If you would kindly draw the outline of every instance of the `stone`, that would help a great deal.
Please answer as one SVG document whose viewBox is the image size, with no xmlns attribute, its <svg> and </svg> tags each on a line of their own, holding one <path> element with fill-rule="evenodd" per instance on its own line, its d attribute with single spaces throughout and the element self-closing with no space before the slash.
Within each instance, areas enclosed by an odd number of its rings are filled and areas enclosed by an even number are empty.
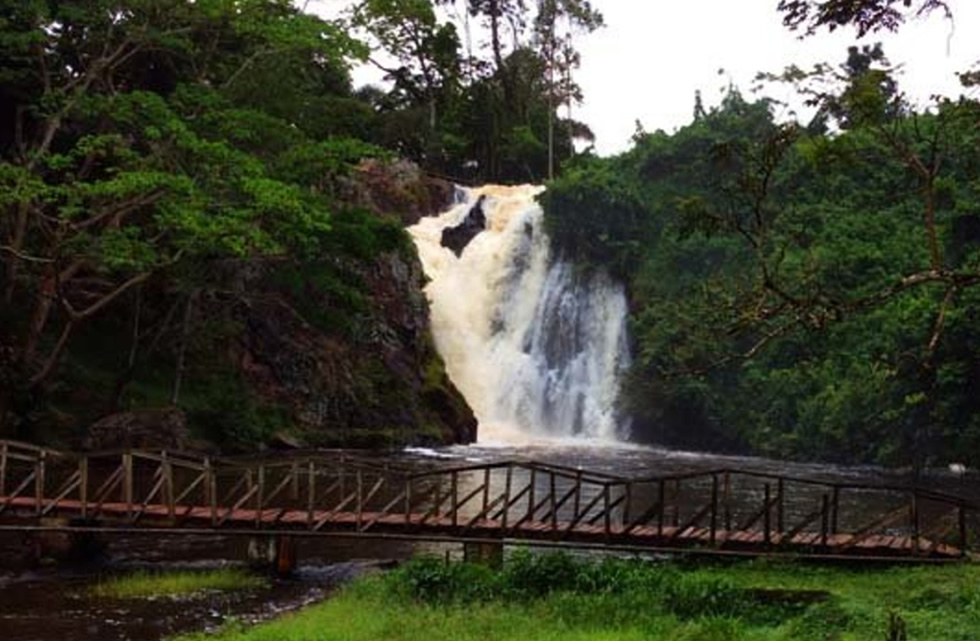
<svg viewBox="0 0 980 641">
<path fill-rule="evenodd" d="M 84 449 L 99 450 L 128 448 L 181 450 L 186 448 L 189 439 L 184 412 L 180 408 L 167 407 L 143 409 L 116 413 L 103 417 L 88 428 L 83 444 Z"/>
<path fill-rule="evenodd" d="M 459 257 L 467 245 L 479 234 L 486 229 L 487 220 L 483 208 L 486 196 L 482 196 L 466 215 L 461 223 L 454 227 L 444 229 L 442 235 L 440 244 L 450 249 Z"/>
</svg>

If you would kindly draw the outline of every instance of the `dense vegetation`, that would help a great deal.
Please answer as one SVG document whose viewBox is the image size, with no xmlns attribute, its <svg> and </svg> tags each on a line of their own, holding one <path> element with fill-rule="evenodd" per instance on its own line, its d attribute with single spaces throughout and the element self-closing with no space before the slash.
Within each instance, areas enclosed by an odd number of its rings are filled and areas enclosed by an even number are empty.
<svg viewBox="0 0 980 641">
<path fill-rule="evenodd" d="M 852 47 L 844 64 L 759 77 L 765 82 L 794 82 L 816 112 L 808 123 L 776 121 L 770 99 L 749 100 L 732 87 L 719 106 L 706 110 L 697 99 L 693 122 L 673 133 L 637 131 L 632 149 L 613 159 L 584 159 L 553 183 L 544 200 L 554 238 L 564 252 L 583 264 L 607 266 L 626 280 L 632 300 L 632 324 L 637 356 L 623 395 L 641 436 L 677 446 L 726 448 L 774 455 L 904 465 L 957 460 L 980 463 L 980 323 L 980 185 L 977 181 L 980 103 L 968 97 L 942 100 L 925 111 L 905 104 L 896 77 L 880 46 Z"/>
<path fill-rule="evenodd" d="M 230 641 L 415 640 L 428 640 L 662 639 L 700 641 L 732 641 L 754 639 L 803 641 L 833 639 L 864 641 L 915 639 L 946 641 L 973 639 L 980 620 L 980 593 L 976 587 L 977 569 L 968 565 L 885 569 L 837 569 L 750 562 L 729 566 L 653 564 L 632 560 L 577 561 L 566 555 L 518 554 L 508 560 L 501 572 L 464 564 L 444 565 L 441 560 L 416 559 L 389 575 L 361 580 L 331 600 L 275 622 L 248 629 L 233 627 L 215 638 Z"/>
<path fill-rule="evenodd" d="M 250 447 L 304 415 L 311 422 L 388 434 L 408 423 L 435 440 L 445 440 L 433 412 L 455 417 L 461 411 L 428 338 L 417 260 L 401 227 L 414 215 L 445 205 L 417 178 L 396 182 L 406 157 L 424 168 L 482 180 L 539 180 L 571 153 L 571 137 L 587 131 L 558 117 L 558 107 L 577 95 L 566 73 L 577 63 L 571 33 L 600 26 L 602 18 L 581 0 L 544 1 L 532 14 L 522 1 L 472 0 L 462 14 L 491 26 L 487 57 L 464 53 L 457 26 L 433 2 L 360 1 L 342 19 L 328 20 L 304 12 L 290 0 L 152 0 L 0 1 L 0 434 L 32 439 L 76 437 L 85 424 L 115 411 L 172 405 L 183 408 L 207 438 L 227 447 Z M 391 88 L 352 88 L 349 67 L 369 59 L 386 68 Z M 287 335 L 295 352 L 316 362 L 256 364 L 256 344 L 272 357 L 293 358 L 273 341 Z M 303 410 L 291 406 L 296 394 L 307 396 Z"/>
</svg>

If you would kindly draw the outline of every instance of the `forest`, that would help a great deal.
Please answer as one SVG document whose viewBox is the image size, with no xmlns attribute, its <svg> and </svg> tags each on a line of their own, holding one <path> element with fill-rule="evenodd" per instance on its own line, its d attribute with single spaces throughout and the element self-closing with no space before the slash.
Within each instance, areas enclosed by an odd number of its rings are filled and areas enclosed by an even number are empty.
<svg viewBox="0 0 980 641">
<path fill-rule="evenodd" d="M 440 2 L 368 0 L 332 20 L 317 16 L 286 0 L 117 0 L 28 2 L 5 0 L 0 9 L 0 435 L 44 442 L 119 444 L 118 432 L 172 446 L 211 443 L 226 449 L 250 449 L 269 441 L 359 444 L 472 441 L 473 415 L 447 378 L 430 338 L 421 269 L 403 226 L 449 205 L 454 187 L 439 174 L 465 182 L 543 181 L 572 153 L 572 136 L 590 136 L 586 127 L 558 116 L 558 106 L 579 91 L 567 79 L 577 58 L 568 33 L 599 27 L 602 17 L 580 0 L 547 2 L 533 15 L 521 0 L 474 0 L 465 7 L 466 20 L 484 25 L 488 41 L 477 45 L 446 19 Z M 349 73 L 354 64 L 385 67 L 387 88 L 354 87 Z M 104 417 L 111 419 L 93 434 L 88 426 Z"/>
<path fill-rule="evenodd" d="M 194 436 L 236 450 L 272 440 L 354 444 L 472 440 L 475 423 L 432 346 L 421 288 L 425 280 L 403 226 L 450 203 L 453 183 L 547 183 L 542 202 L 555 251 L 586 270 L 605 269 L 627 285 L 635 357 L 620 399 L 637 439 L 672 446 L 816 459 L 918 466 L 939 461 L 980 462 L 980 236 L 977 71 L 963 70 L 963 95 L 914 108 L 902 94 L 901 77 L 873 37 L 912 16 L 949 11 L 938 0 L 782 0 L 777 7 L 787 26 L 802 35 L 853 26 L 864 39 L 832 64 L 760 73 L 759 87 L 729 87 L 718 106 L 692 95 L 692 122 L 673 132 L 636 130 L 630 150 L 610 158 L 593 154 L 589 127 L 567 115 L 583 94 L 574 81 L 578 38 L 604 26 L 602 16 L 587 0 L 363 0 L 335 20 L 317 16 L 286 0 L 2 0 L 0 15 L 0 435 L 43 441 L 78 441 L 98 418 L 145 408 L 180 407 Z M 794 85 L 815 114 L 800 122 L 778 119 L 766 87 Z M 360 63 L 383 70 L 386 86 L 354 87 L 350 69 Z"/>
<path fill-rule="evenodd" d="M 637 130 L 631 150 L 612 158 L 582 157 L 550 186 L 544 200 L 555 243 L 588 270 L 600 265 L 619 275 L 629 285 L 636 356 L 621 399 L 639 437 L 674 446 L 756 453 L 781 457 L 912 466 L 964 460 L 974 465 L 980 456 L 980 222 L 977 143 L 980 108 L 974 88 L 975 74 L 962 73 L 963 96 L 940 98 L 928 108 L 913 108 L 902 93 L 901 79 L 879 43 L 852 46 L 841 63 L 760 74 L 758 92 L 729 87 L 719 106 L 706 108 L 697 95 L 690 124 L 672 133 Z M 777 105 L 765 93 L 775 83 L 792 83 L 814 114 L 804 121 L 774 119 Z"/>
</svg>

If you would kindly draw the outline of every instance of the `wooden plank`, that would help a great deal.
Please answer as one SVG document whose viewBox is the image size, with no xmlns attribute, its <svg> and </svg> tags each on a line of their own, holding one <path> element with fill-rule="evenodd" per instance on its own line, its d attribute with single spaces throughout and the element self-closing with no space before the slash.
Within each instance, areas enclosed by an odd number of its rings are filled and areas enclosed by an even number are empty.
<svg viewBox="0 0 980 641">
<path fill-rule="evenodd" d="M 903 506 L 878 518 L 854 532 L 848 539 L 838 547 L 842 550 L 846 550 L 852 548 L 870 535 L 874 529 L 888 527 L 901 520 L 906 516 L 907 512 L 905 507 Z M 914 535 L 913 539 L 917 538 Z"/>
</svg>

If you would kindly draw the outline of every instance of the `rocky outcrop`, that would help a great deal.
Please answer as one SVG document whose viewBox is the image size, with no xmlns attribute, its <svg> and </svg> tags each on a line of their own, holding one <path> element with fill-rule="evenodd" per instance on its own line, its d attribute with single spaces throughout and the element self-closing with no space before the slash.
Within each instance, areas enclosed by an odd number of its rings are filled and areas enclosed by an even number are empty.
<svg viewBox="0 0 980 641">
<path fill-rule="evenodd" d="M 440 244 L 452 250 L 457 257 L 461 255 L 466 246 L 480 233 L 486 229 L 486 216 L 483 210 L 486 195 L 480 197 L 476 204 L 469 211 L 461 223 L 454 227 L 444 229 L 442 235 Z"/>
<path fill-rule="evenodd" d="M 294 428 L 288 437 L 291 442 L 312 445 L 375 446 L 412 443 L 417 444 L 469 443 L 476 439 L 476 417 L 448 378 L 431 339 L 428 305 L 422 289 L 426 280 L 413 246 L 407 241 L 403 250 L 384 252 L 368 260 L 350 260 L 329 268 L 342 270 L 344 281 L 355 282 L 367 298 L 352 327 L 345 331 L 329 328 L 317 320 L 341 304 L 331 292 L 312 287 L 289 291 L 277 286 L 269 273 L 247 275 L 243 291 L 261 293 L 249 296 L 235 307 L 232 321 L 242 330 L 232 345 L 233 358 L 252 390 L 287 412 Z M 369 206 L 378 217 L 396 213 L 405 224 L 446 207 L 453 193 L 423 176 L 416 166 L 403 162 L 388 164 L 364 163 L 351 189 L 361 206 Z M 304 277 L 313 277 L 314 266 L 303 266 Z M 408 197 L 404 194 L 427 194 L 423 198 Z"/>
<path fill-rule="evenodd" d="M 88 429 L 82 446 L 89 450 L 98 450 L 128 448 L 162 449 L 179 450 L 185 449 L 189 440 L 185 413 L 177 408 L 169 407 L 136 410 L 117 413 L 106 416 L 91 425 Z"/>
<path fill-rule="evenodd" d="M 455 190 L 454 185 L 447 180 L 427 175 L 415 164 L 406 160 L 387 162 L 376 159 L 367 159 L 359 165 L 353 175 L 344 182 L 343 199 L 351 204 L 398 217 L 405 226 L 415 225 L 421 217 L 434 215 L 447 209 L 452 202 Z"/>
</svg>

